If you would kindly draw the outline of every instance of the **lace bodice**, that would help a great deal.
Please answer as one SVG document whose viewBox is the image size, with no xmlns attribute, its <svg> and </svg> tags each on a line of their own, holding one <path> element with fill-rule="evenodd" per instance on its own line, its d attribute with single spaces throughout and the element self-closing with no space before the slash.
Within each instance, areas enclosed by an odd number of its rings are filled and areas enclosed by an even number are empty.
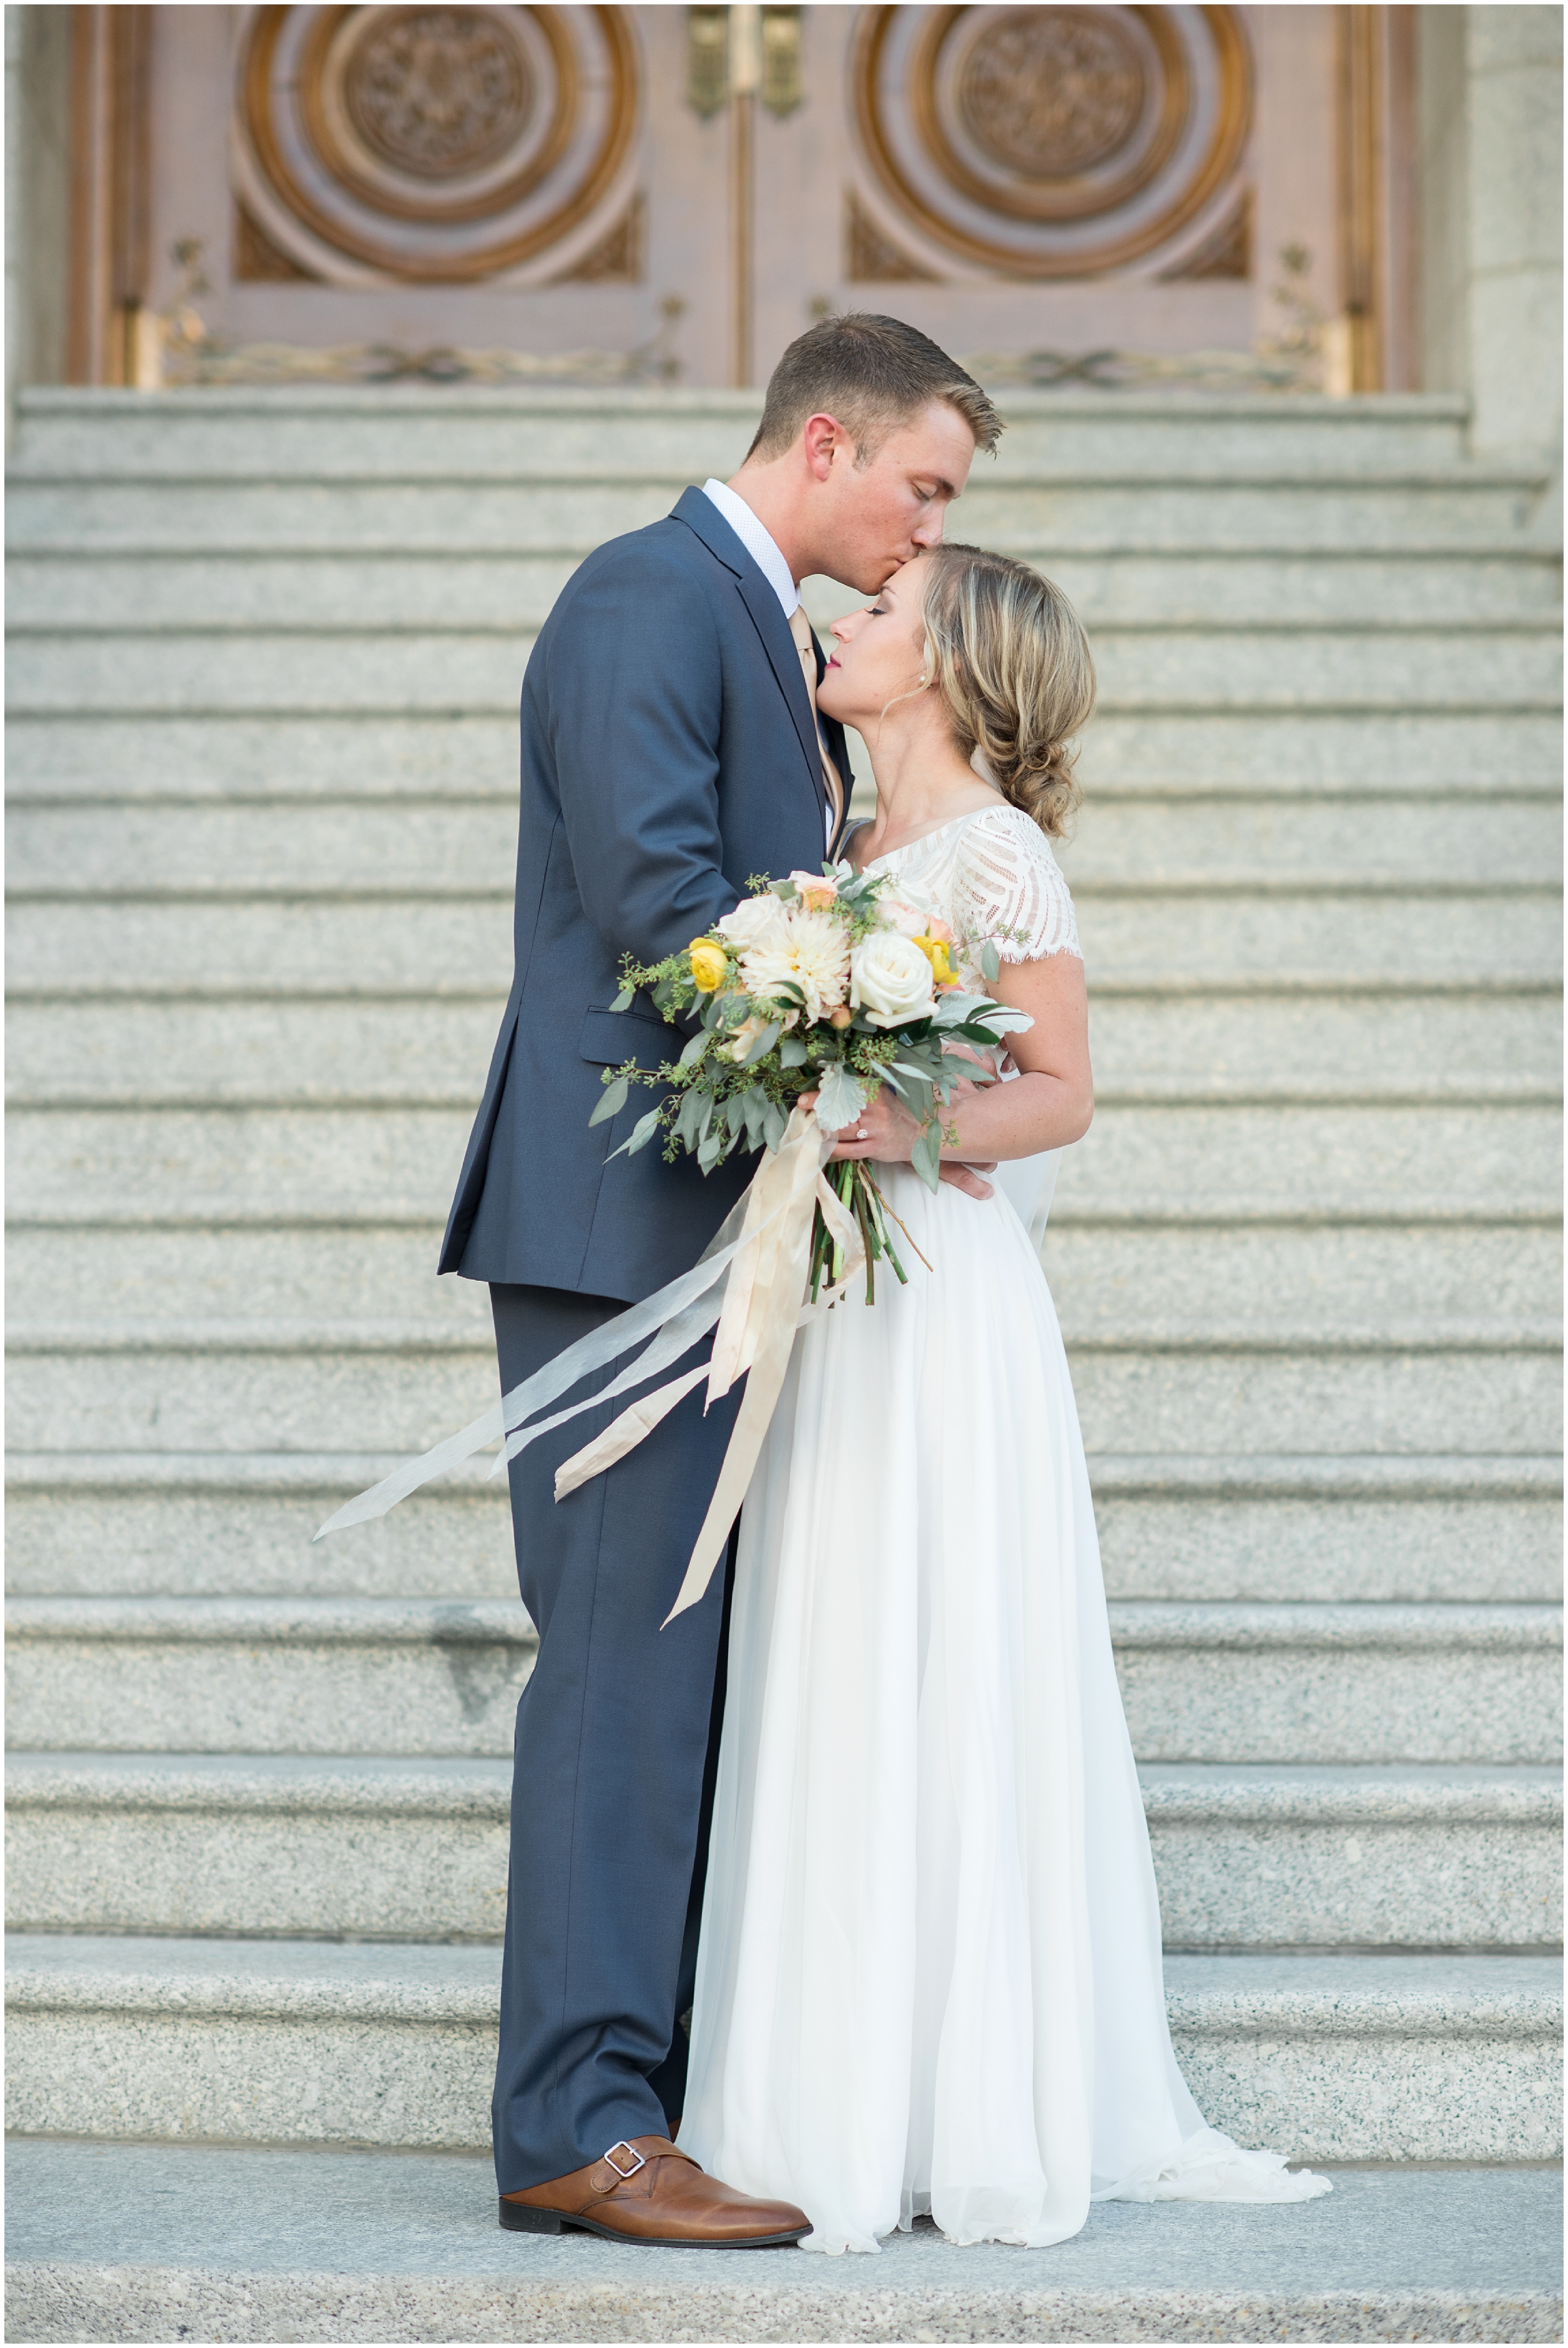
<svg viewBox="0 0 1568 2348">
<path fill-rule="evenodd" d="M 866 869 L 888 873 L 898 892 L 948 923 L 958 943 L 960 964 L 968 977 L 978 978 L 979 947 L 990 940 L 1003 961 L 1026 962 L 1065 952 L 1082 959 L 1071 894 L 1044 833 L 1022 811 L 1005 802 L 960 817 L 914 842 L 871 861 Z"/>
</svg>

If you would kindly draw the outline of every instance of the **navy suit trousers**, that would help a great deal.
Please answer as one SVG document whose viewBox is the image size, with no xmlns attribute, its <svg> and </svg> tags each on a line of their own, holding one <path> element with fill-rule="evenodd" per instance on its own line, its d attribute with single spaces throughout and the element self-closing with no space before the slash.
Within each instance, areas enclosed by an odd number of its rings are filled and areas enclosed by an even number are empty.
<svg viewBox="0 0 1568 2348">
<path fill-rule="evenodd" d="M 546 2182 L 593 2162 L 620 2139 L 665 2132 L 682 2110 L 688 2041 L 679 2021 L 691 2006 L 723 1686 L 723 1649 L 734 1555 L 700 1603 L 661 1632 L 711 1497 L 739 1403 L 739 1387 L 704 1416 L 701 1386 L 618 1465 L 557 1504 L 554 1470 L 628 1404 L 625 1395 L 542 1438 L 509 1463 L 511 1502 L 521 1597 L 540 1635 L 538 1661 L 518 1706 L 507 1913 L 493 2128 L 498 2189 L 507 2193 Z M 612 1300 L 541 1287 L 490 1283 L 503 1392 L 625 1306 Z"/>
</svg>

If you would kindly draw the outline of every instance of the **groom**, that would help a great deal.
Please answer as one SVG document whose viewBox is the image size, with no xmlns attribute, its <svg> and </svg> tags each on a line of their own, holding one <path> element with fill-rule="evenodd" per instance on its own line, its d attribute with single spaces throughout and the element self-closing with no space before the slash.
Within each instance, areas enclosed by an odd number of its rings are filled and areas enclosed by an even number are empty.
<svg viewBox="0 0 1568 2348">
<path fill-rule="evenodd" d="M 745 1161 L 702 1177 L 693 1158 L 613 1157 L 644 1103 L 589 1129 L 604 1066 L 667 1058 L 672 1036 L 648 999 L 612 1015 L 622 954 L 650 964 L 683 947 L 737 903 L 753 875 L 818 869 L 841 833 L 850 771 L 842 727 L 815 712 L 823 656 L 799 603 L 798 581 L 823 572 L 868 595 L 942 531 L 946 508 L 1001 427 L 986 394 L 927 338 L 899 320 L 866 314 L 824 320 L 790 345 L 774 374 L 753 448 L 732 482 L 686 489 L 667 520 L 601 547 L 573 574 L 536 643 L 523 685 L 515 977 L 451 1212 L 438 1269 L 489 1282 L 503 1389 L 693 1264 L 751 1176 Z M 675 2151 L 723 1693 L 725 1584 L 661 1632 L 714 1488 L 740 1391 L 705 1413 L 695 1393 L 611 1470 L 556 1503 L 554 1468 L 624 1407 L 624 1397 L 520 1453 L 509 1468 L 520 1593 L 540 1636 L 537 1663 L 518 1705 L 494 2142 L 503 2226 L 555 2233 L 566 2221 L 620 2239 L 747 2246 L 796 2239 L 808 2222 L 799 2209 L 735 2193 Z"/>
</svg>

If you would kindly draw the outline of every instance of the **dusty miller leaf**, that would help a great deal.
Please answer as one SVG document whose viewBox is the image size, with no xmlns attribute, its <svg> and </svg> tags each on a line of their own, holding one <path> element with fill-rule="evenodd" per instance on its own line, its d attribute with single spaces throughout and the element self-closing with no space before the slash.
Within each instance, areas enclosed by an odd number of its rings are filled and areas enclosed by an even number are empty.
<svg viewBox="0 0 1568 2348">
<path fill-rule="evenodd" d="M 867 1093 L 859 1079 L 841 1062 L 833 1062 L 823 1068 L 815 1112 L 816 1121 L 825 1132 L 839 1132 L 861 1115 L 866 1106 Z"/>
</svg>

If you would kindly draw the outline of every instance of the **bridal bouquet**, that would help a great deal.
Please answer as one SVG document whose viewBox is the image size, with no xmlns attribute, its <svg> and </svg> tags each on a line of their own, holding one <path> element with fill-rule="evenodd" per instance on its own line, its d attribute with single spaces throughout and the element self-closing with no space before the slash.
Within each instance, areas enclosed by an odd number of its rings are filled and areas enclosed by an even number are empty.
<svg viewBox="0 0 1568 2348">
<path fill-rule="evenodd" d="M 948 925 L 891 892 L 887 876 L 865 875 L 845 861 L 770 883 L 753 879 L 753 893 L 683 951 L 649 967 L 625 960 L 615 1010 L 625 1011 L 644 988 L 670 1023 L 697 1019 L 680 1053 L 651 1074 L 630 1061 L 604 1074 L 606 1091 L 589 1123 L 618 1115 L 635 1084 L 658 1087 L 664 1097 L 640 1119 L 621 1149 L 633 1154 L 662 1133 L 666 1159 L 692 1152 L 705 1173 L 737 1148 L 778 1150 L 801 1095 L 815 1092 L 815 1121 L 826 1137 L 851 1127 L 886 1083 L 919 1123 L 912 1163 L 935 1191 L 941 1145 L 957 1132 L 944 1117 L 957 1086 L 996 1082 L 995 1054 L 1009 1033 L 1031 1025 L 1028 1016 L 968 989 L 960 968 L 976 950 L 956 942 Z M 865 1161 L 839 1160 L 826 1177 L 858 1232 L 866 1261 L 867 1303 L 875 1300 L 875 1264 L 885 1257 L 901 1282 L 906 1277 L 888 1229 L 898 1221 Z M 846 1253 L 843 1221 L 836 1238 L 819 1204 L 813 1232 L 809 1291 L 815 1303 L 824 1278 L 836 1283 Z M 993 983 L 1000 969 L 994 941 L 978 946 L 980 973 Z"/>
<path fill-rule="evenodd" d="M 690 1031 L 679 1055 L 651 1075 L 631 1061 L 608 1073 L 593 1124 L 616 1115 L 637 1083 L 662 1092 L 621 1148 L 635 1152 L 663 1131 L 667 1157 L 692 1151 L 705 1172 L 743 1146 L 764 1153 L 752 1180 L 695 1265 L 539 1366 L 477 1420 L 338 1509 L 315 1537 L 382 1515 L 406 1495 L 499 1438 L 495 1473 L 543 1434 L 620 1395 L 635 1398 L 555 1472 L 558 1500 L 612 1467 L 701 1384 L 711 1405 L 745 1379 L 723 1467 L 668 1622 L 699 1601 L 708 1588 L 749 1485 L 803 1319 L 832 1308 L 865 1264 L 867 1303 L 874 1302 L 874 1264 L 885 1256 L 904 1280 L 887 1232 L 894 1217 L 865 1163 L 827 1164 L 834 1143 L 886 1083 L 918 1121 L 914 1164 L 934 1190 L 955 1086 L 995 1082 L 997 1046 L 1031 1020 L 970 989 L 970 968 L 993 983 L 1000 972 L 995 942 L 956 941 L 943 922 L 843 862 L 766 883 L 682 952 L 651 968 L 625 961 L 619 1011 L 646 987 L 671 1025 L 684 1015 Z M 558 1409 L 563 1395 L 628 1354 L 606 1385 Z M 694 1366 L 679 1367 L 712 1331 L 711 1354 Z"/>
</svg>

